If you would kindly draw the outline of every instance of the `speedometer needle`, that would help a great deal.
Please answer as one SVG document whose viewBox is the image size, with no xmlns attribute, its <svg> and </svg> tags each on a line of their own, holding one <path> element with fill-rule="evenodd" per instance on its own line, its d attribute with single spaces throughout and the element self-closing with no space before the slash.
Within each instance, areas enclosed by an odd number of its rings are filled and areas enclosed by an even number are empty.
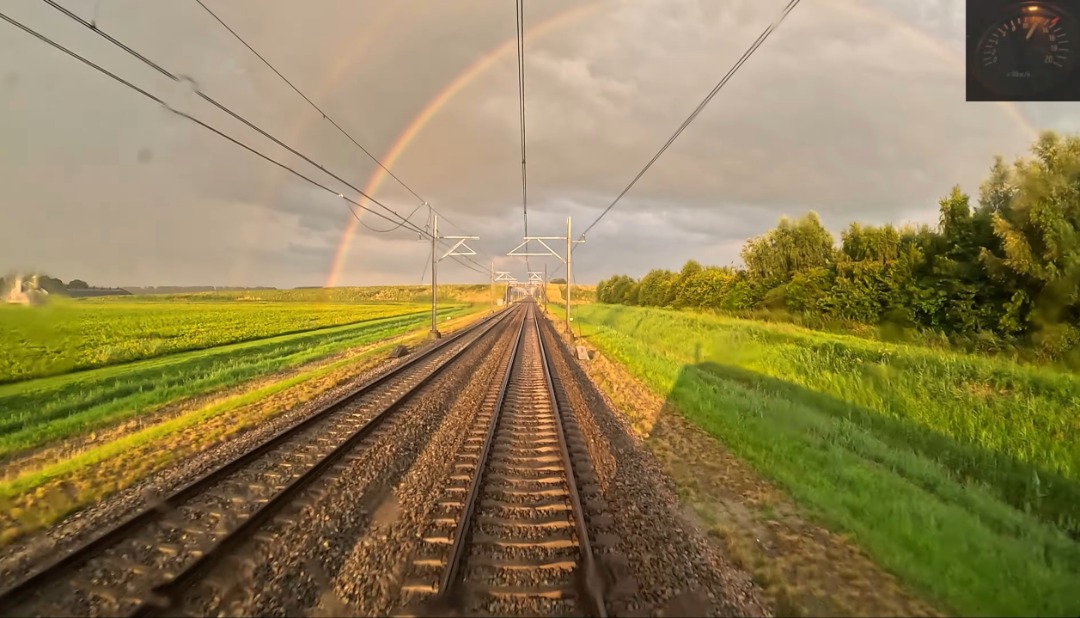
<svg viewBox="0 0 1080 618">
<path fill-rule="evenodd" d="M 1030 39 L 1037 28 L 1039 24 L 1037 21 L 1033 21 L 1033 22 L 1026 35 L 1024 40 Z"/>
</svg>

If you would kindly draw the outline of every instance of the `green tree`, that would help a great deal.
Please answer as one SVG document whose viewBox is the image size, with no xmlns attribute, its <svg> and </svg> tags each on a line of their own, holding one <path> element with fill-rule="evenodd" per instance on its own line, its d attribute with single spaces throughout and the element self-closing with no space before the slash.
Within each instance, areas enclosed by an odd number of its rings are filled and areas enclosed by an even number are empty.
<svg viewBox="0 0 1080 618">
<path fill-rule="evenodd" d="M 820 267 L 826 267 L 833 262 L 834 240 L 831 234 L 824 228 L 815 212 L 811 212 L 794 222 L 786 217 L 781 219 L 777 227 L 764 235 L 750 240 L 744 245 L 741 254 L 751 280 L 768 289 L 787 282 L 798 272 Z"/>
<path fill-rule="evenodd" d="M 1003 179 L 1002 185 L 1016 188 L 1005 202 L 991 213 L 994 233 L 999 241 L 998 247 L 983 247 L 980 256 L 987 271 L 1001 287 L 1012 292 L 1009 300 L 1020 308 L 1022 324 L 1032 333 L 1038 333 L 1039 344 L 1052 352 L 1080 344 L 1080 239 L 1080 137 L 1073 136 L 1063 139 L 1050 132 L 1044 132 L 1033 148 L 1034 160 L 1017 162 L 1010 177 Z"/>
<path fill-rule="evenodd" d="M 920 328 L 947 335 L 954 343 L 985 351 L 1018 344 L 1032 346 L 1045 358 L 1080 358 L 1080 136 L 1061 137 L 1046 131 L 1032 146 L 1033 157 L 1008 165 L 996 156 L 973 208 L 970 197 L 956 185 L 938 203 L 938 224 L 901 227 L 852 223 L 841 233 L 838 248 L 813 211 L 795 221 L 784 217 L 773 230 L 746 242 L 741 251 L 745 268 L 710 268 L 690 259 L 678 273 L 657 268 L 637 282 L 625 276 L 615 276 L 598 285 L 597 296 L 603 302 L 714 309 L 737 313 L 757 309 L 878 324 Z"/>
</svg>

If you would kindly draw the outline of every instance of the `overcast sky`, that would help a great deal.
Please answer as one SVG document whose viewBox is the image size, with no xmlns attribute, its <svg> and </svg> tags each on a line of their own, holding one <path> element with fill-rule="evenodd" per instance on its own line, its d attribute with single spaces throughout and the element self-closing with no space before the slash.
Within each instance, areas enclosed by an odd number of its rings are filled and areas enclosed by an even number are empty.
<svg viewBox="0 0 1080 618">
<path fill-rule="evenodd" d="M 816 210 L 835 233 L 853 219 L 871 223 L 936 220 L 936 203 L 955 183 L 974 194 L 997 153 L 1012 158 L 1028 150 L 1033 128 L 1080 129 L 1080 104 L 1027 104 L 1011 112 L 1000 104 L 964 102 L 963 0 L 805 0 L 727 85 L 669 151 L 589 235 L 575 255 L 576 280 L 588 284 L 616 272 L 639 276 L 652 267 L 678 268 L 688 257 L 716 265 L 737 261 L 741 242 L 770 228 L 780 216 Z M 127 89 L 6 23 L 0 24 L 0 269 L 33 269 L 103 285 L 323 285 L 349 215 L 344 203 Z M 563 236 L 568 214 L 578 232 L 597 217 L 774 17 L 783 0 L 608 0 L 557 19 L 582 1 L 526 0 L 526 85 L 530 234 Z M 465 70 L 514 37 L 514 3 L 509 0 L 204 0 L 212 9 L 371 152 L 382 159 L 425 106 Z M 440 107 L 392 165 L 393 172 L 464 231 L 441 225 L 444 234 L 477 234 L 475 261 L 525 277 L 524 259 L 504 257 L 523 236 L 515 47 L 514 43 Z M 65 6 L 174 73 L 187 75 L 205 92 L 361 188 L 378 168 L 192 0 L 58 0 Z M 193 96 L 190 82 L 179 87 L 39 0 L 4 0 L 0 10 L 239 139 L 351 196 L 344 186 Z M 375 233 L 360 226 L 345 256 L 338 285 L 420 283 L 429 248 L 412 232 Z M 374 197 L 405 215 L 419 202 L 390 179 Z M 440 270 L 441 281 L 487 281 L 447 259 Z M 363 214 L 364 223 L 385 230 L 387 222 Z M 413 220 L 425 226 L 423 208 Z"/>
</svg>

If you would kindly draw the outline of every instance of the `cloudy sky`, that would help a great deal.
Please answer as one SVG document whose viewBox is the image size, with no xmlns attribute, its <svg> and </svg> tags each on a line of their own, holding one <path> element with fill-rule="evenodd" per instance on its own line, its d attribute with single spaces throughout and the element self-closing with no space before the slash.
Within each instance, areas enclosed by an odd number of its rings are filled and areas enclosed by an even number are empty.
<svg viewBox="0 0 1080 618">
<path fill-rule="evenodd" d="M 678 268 L 688 257 L 719 265 L 736 261 L 743 239 L 764 232 L 781 216 L 816 210 L 835 232 L 850 222 L 934 221 L 937 201 L 955 183 L 974 193 L 996 153 L 1012 158 L 1027 151 L 1036 128 L 1080 131 L 1080 104 L 1030 104 L 1017 107 L 964 101 L 963 0 L 804 0 L 631 192 L 596 226 L 575 255 L 576 280 L 588 284 L 617 271 L 637 276 L 654 267 Z M 350 217 L 345 203 L 161 107 L 8 24 L 0 21 L 0 270 L 33 269 L 103 285 L 321 285 L 327 282 Z M 478 235 L 476 262 L 525 277 L 524 259 L 505 257 L 523 236 L 513 1 L 507 0 L 204 0 L 215 12 L 408 185 L 458 227 L 440 225 L 441 233 Z M 571 215 L 577 234 L 608 205 L 778 12 L 783 0 L 526 0 L 526 87 L 530 234 L 559 236 Z M 171 71 L 191 78 L 177 85 L 39 0 L 4 0 L 1 11 L 227 133 L 349 196 L 353 191 L 193 96 L 198 88 L 358 187 L 372 186 L 376 166 L 192 0 L 57 0 L 64 6 Z M 378 232 L 359 226 L 332 282 L 342 285 L 420 283 L 429 249 L 412 231 Z M 375 197 L 404 216 L 420 202 L 391 178 L 377 184 Z M 441 280 L 487 280 L 448 259 L 439 270 Z M 361 219 L 375 229 L 393 227 L 367 213 Z M 412 219 L 424 227 L 425 208 Z"/>
</svg>

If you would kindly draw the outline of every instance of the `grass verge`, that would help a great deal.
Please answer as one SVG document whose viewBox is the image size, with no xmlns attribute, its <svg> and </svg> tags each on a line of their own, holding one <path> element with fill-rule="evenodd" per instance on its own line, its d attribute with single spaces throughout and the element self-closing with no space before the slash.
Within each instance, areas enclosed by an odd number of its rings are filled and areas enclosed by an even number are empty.
<svg viewBox="0 0 1080 618">
<path fill-rule="evenodd" d="M 1075 433 L 1060 433 L 1074 421 L 1078 377 L 1008 363 L 737 320 L 660 310 L 594 305 L 577 308 L 575 322 L 591 343 L 763 475 L 784 489 L 809 516 L 848 536 L 880 564 L 945 608 L 966 615 L 1076 615 L 1075 583 L 1080 579 L 1080 545 L 1063 531 L 1074 527 L 1077 453 Z"/>
</svg>

